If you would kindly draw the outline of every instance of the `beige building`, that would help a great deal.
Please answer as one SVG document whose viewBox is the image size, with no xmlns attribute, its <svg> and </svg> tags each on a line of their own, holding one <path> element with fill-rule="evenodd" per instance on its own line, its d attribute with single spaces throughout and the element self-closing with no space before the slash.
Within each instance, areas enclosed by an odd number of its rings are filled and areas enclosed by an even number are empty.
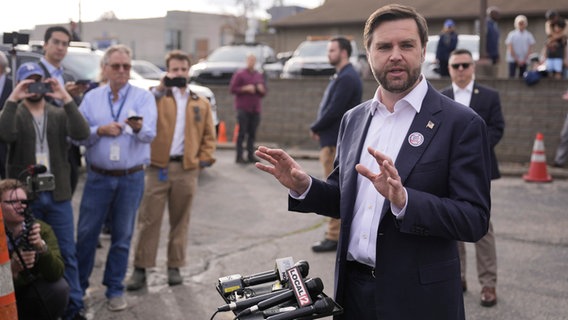
<svg viewBox="0 0 568 320">
<path fill-rule="evenodd" d="M 132 49 L 135 58 L 151 61 L 159 66 L 164 66 L 164 57 L 167 52 L 173 49 L 180 49 L 190 53 L 195 61 L 206 56 L 209 52 L 218 47 L 233 42 L 238 31 L 238 20 L 234 16 L 181 11 L 168 11 L 165 17 L 141 19 L 128 19 L 122 20 L 111 17 L 105 20 L 81 23 L 81 40 L 92 44 L 96 47 L 103 49 L 112 44 L 119 43 L 127 45 Z M 30 35 L 30 40 L 42 40 L 45 31 L 51 24 L 49 25 L 37 25 Z M 68 22 L 59 24 L 68 27 Z"/>
</svg>

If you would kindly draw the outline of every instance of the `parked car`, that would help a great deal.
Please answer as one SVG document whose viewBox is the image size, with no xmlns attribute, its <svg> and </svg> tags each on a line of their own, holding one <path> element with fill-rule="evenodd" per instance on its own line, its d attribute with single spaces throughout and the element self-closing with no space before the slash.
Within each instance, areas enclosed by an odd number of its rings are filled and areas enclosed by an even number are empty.
<svg viewBox="0 0 568 320">
<path fill-rule="evenodd" d="M 425 59 L 422 65 L 422 73 L 429 79 L 440 78 L 439 70 L 439 66 L 436 60 L 436 52 L 437 46 L 439 39 L 439 35 L 432 35 L 428 37 L 428 42 L 426 46 L 426 50 Z M 478 61 L 480 56 L 479 53 L 479 35 L 459 34 L 458 39 L 457 48 L 468 49 L 472 54 L 474 61 Z"/>
<path fill-rule="evenodd" d="M 203 85 L 214 84 L 229 84 L 234 73 L 238 70 L 246 67 L 246 58 L 247 54 L 252 52 L 257 58 L 256 69 L 265 73 L 267 78 L 271 78 L 278 77 L 281 70 L 281 64 L 280 66 L 273 49 L 267 45 L 255 43 L 247 43 L 245 44 L 238 44 L 223 46 L 216 49 L 206 58 L 198 63 L 194 64 L 190 69 L 189 73 L 191 80 Z"/>
<path fill-rule="evenodd" d="M 70 46 L 66 55 L 62 62 L 65 72 L 70 74 L 77 80 L 83 80 L 98 81 L 99 79 L 101 60 L 103 56 L 104 52 L 99 50 L 93 50 L 85 46 L 76 47 Z M 191 83 L 188 88 L 193 91 L 209 100 L 211 105 L 215 126 L 219 122 L 216 111 L 217 109 L 215 96 L 209 88 Z M 23 63 L 28 62 L 38 62 L 42 56 L 41 52 L 27 51 L 24 50 L 32 50 L 32 46 L 20 46 L 17 50 L 17 63 L 16 68 Z M 159 80 L 152 79 L 148 79 L 136 72 L 133 67 L 130 72 L 131 77 L 129 82 L 133 85 L 146 89 L 159 85 Z M 1 46 L 0 50 L 4 51 L 8 57 L 10 48 Z"/>
<path fill-rule="evenodd" d="M 285 62 L 282 72 L 281 77 L 286 79 L 316 76 L 330 76 L 336 73 L 335 67 L 329 64 L 327 49 L 329 39 L 321 39 L 313 40 L 309 39 L 302 42 L 293 53 L 291 57 Z M 350 61 L 359 74 L 363 75 L 368 67 L 366 63 L 365 54 L 360 52 L 356 43 L 353 39 L 351 42 L 352 49 L 352 53 L 350 57 Z"/>
<path fill-rule="evenodd" d="M 143 77 L 147 79 L 160 80 L 166 72 L 164 71 L 154 64 L 148 61 L 144 60 L 132 60 L 132 69 L 137 73 Z"/>
</svg>

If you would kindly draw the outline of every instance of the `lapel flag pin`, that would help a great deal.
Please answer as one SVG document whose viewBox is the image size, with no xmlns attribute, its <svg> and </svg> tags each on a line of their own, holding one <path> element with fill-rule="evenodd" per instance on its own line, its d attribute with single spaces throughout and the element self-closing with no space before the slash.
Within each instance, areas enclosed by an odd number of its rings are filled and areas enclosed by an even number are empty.
<svg viewBox="0 0 568 320">
<path fill-rule="evenodd" d="M 427 128 L 432 129 L 434 128 L 434 123 L 430 121 L 429 121 L 427 125 Z"/>
</svg>

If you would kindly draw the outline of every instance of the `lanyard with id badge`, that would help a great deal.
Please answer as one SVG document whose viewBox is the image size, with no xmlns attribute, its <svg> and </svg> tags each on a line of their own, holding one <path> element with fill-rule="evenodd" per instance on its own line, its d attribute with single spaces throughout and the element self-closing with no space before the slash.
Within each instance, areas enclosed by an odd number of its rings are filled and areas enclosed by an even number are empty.
<svg viewBox="0 0 568 320">
<path fill-rule="evenodd" d="M 26 184 L 32 188 L 33 192 L 53 191 L 55 188 L 55 180 L 53 175 L 50 171 L 49 161 L 49 157 L 48 153 L 45 149 L 46 142 L 47 122 L 47 110 L 44 110 L 43 117 L 43 122 L 36 121 L 35 119 L 32 120 L 36 131 L 36 135 L 37 139 L 36 144 L 36 164 L 45 166 L 45 170 L 41 171 L 41 174 L 32 174 L 27 177 Z"/>
<path fill-rule="evenodd" d="M 127 90 L 123 99 L 121 102 L 117 113 L 115 114 L 112 101 L 111 98 L 111 93 L 109 93 L 108 98 L 109 105 L 112 117 L 115 122 L 118 122 L 129 92 L 130 86 L 128 86 Z M 116 140 L 111 143 L 109 160 L 112 161 L 120 161 L 120 146 Z"/>
</svg>

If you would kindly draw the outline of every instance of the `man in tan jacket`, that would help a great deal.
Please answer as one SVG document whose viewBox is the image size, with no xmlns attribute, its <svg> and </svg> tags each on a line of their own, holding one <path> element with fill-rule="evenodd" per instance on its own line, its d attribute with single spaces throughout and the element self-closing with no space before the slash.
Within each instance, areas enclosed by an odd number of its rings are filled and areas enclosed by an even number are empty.
<svg viewBox="0 0 568 320">
<path fill-rule="evenodd" d="M 158 117 L 157 122 L 157 134 L 151 145 L 151 164 L 146 173 L 146 184 L 138 219 L 138 234 L 135 251 L 134 265 L 135 269 L 131 277 L 127 282 L 127 291 L 139 290 L 146 285 L 146 269 L 155 267 L 161 224 L 166 203 L 168 207 L 170 227 L 167 255 L 168 285 L 180 285 L 183 281 L 179 268 L 185 266 L 185 258 L 191 206 L 196 187 L 200 169 L 211 165 L 215 162 L 216 136 L 209 101 L 190 90 L 187 83 L 190 64 L 189 56 L 182 51 L 174 50 L 167 54 L 166 59 L 167 73 L 158 87 L 152 89 L 156 99 Z"/>
</svg>

